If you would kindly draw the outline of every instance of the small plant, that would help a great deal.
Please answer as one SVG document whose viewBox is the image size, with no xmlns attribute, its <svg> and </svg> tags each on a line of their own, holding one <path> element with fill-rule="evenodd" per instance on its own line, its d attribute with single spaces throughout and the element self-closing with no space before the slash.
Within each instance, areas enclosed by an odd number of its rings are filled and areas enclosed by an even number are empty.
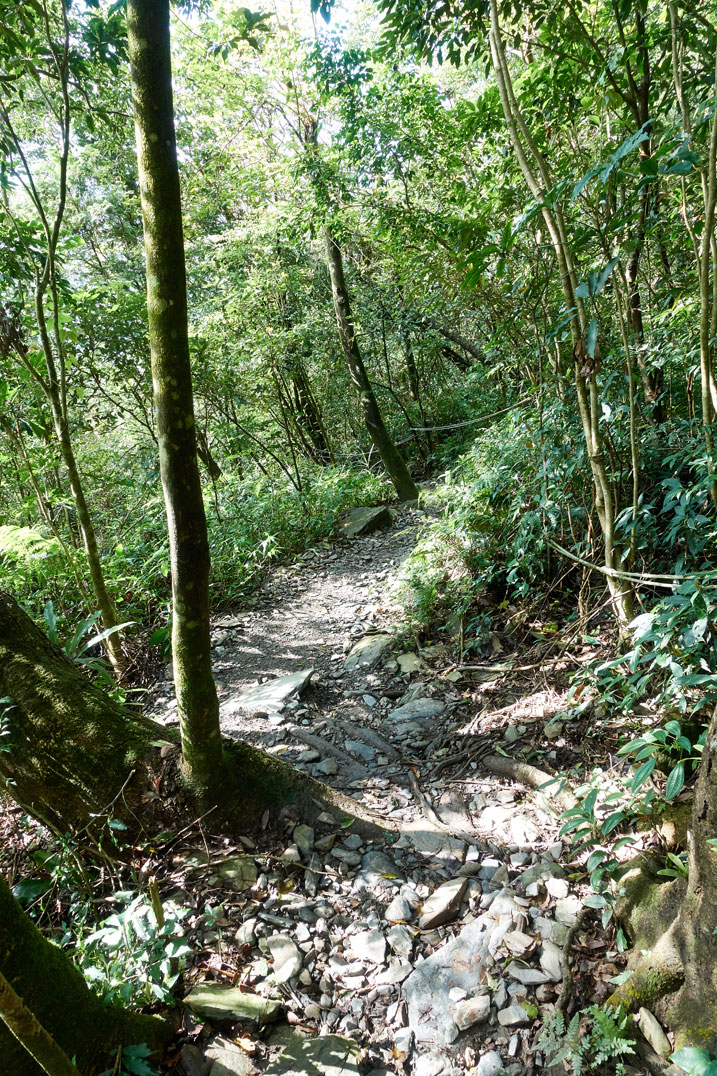
<svg viewBox="0 0 717 1076">
<path fill-rule="evenodd" d="M 43 617 L 49 639 L 57 646 L 76 664 L 81 665 L 89 670 L 108 688 L 116 688 L 116 683 L 109 665 L 105 660 L 87 652 L 102 643 L 112 635 L 130 626 L 132 622 L 127 622 L 102 631 L 87 638 L 101 614 L 98 610 L 79 623 L 70 639 L 62 644 L 59 633 L 59 622 L 51 600 L 46 603 L 43 612 Z"/>
<path fill-rule="evenodd" d="M 615 1011 L 594 1005 L 589 1008 L 576 1013 L 567 1027 L 562 1012 L 552 1013 L 541 1030 L 536 1046 L 545 1052 L 547 1062 L 550 1069 L 564 1063 L 569 1065 L 572 1076 L 582 1076 L 586 1074 L 624 1076 L 625 1068 L 622 1058 L 634 1054 L 635 1041 L 629 1037 L 630 1015 L 621 1010 Z"/>
<path fill-rule="evenodd" d="M 130 1045 L 118 1048 L 118 1055 L 114 1067 L 104 1071 L 100 1076 L 159 1076 L 158 1071 L 148 1060 L 152 1053 L 150 1047 L 143 1043 L 142 1044 Z"/>
<path fill-rule="evenodd" d="M 11 753 L 11 748 L 7 740 L 11 733 L 11 711 L 16 707 L 14 701 L 10 696 L 0 697 L 0 752 L 7 753 Z"/>
<path fill-rule="evenodd" d="M 111 915 L 89 934 L 77 933 L 76 927 L 65 935 L 64 943 L 74 946 L 76 962 L 87 980 L 108 1003 L 116 1000 L 127 1006 L 169 1001 L 180 971 L 180 961 L 192 950 L 185 940 L 184 920 L 190 912 L 170 902 L 163 906 L 164 923 L 158 925 L 152 904 L 143 894 L 137 895 L 130 891 L 118 891 L 113 899 L 125 905 L 123 910 Z"/>
<path fill-rule="evenodd" d="M 678 721 L 672 719 L 660 728 L 648 731 L 621 747 L 618 754 L 622 756 L 635 755 L 635 761 L 640 763 L 633 776 L 631 787 L 633 792 L 637 792 L 653 773 L 662 757 L 666 757 L 674 762 L 667 778 L 664 795 L 667 800 L 674 799 L 683 788 L 687 767 L 698 762 L 702 752 L 707 730 L 702 731 L 694 743 L 688 736 Z"/>
</svg>

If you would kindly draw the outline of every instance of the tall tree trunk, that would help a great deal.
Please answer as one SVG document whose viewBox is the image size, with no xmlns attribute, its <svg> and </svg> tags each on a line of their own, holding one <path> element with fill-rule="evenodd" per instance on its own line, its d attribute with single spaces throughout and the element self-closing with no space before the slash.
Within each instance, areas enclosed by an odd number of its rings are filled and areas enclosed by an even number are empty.
<svg viewBox="0 0 717 1076">
<path fill-rule="evenodd" d="M 344 273 L 341 250 L 327 230 L 326 235 L 326 254 L 331 280 L 333 300 L 339 335 L 344 356 L 352 380 L 358 392 L 364 419 L 368 433 L 395 487 L 401 501 L 414 500 L 420 495 L 404 460 L 387 431 L 363 362 L 356 335 Z"/>
<path fill-rule="evenodd" d="M 205 513 L 198 464 L 188 333 L 185 260 L 172 93 L 168 0 L 129 0 L 127 7 L 128 40 L 132 79 L 137 153 L 144 232 L 150 348 L 160 459 L 160 471 L 166 509 L 172 567 L 174 676 L 181 729 L 183 765 L 194 791 L 210 799 L 227 775 L 220 731 L 218 700 L 211 667 L 208 581 L 210 565 Z"/>
<path fill-rule="evenodd" d="M 112 1068 L 118 1047 L 143 1042 L 156 1050 L 168 1041 L 174 1031 L 170 1024 L 157 1018 L 130 1012 L 117 1007 L 106 1007 L 99 996 L 92 992 L 65 952 L 45 938 L 15 900 L 5 880 L 0 875 L 0 973 L 46 1032 L 69 1058 L 74 1058 L 82 1076 Z M 0 1054 L 3 1072 L 11 1076 L 44 1076 L 45 1072 L 9 1028 L 3 1017 L 5 1005 L 12 1002 L 12 993 L 0 992 Z M 35 1034 L 30 1040 L 38 1057 L 47 1057 L 47 1042 L 35 1026 Z"/>
<path fill-rule="evenodd" d="M 566 308 L 577 312 L 570 322 L 574 361 L 576 395 L 594 487 L 595 505 L 603 537 L 605 566 L 612 572 L 623 568 L 623 561 L 615 542 L 615 498 L 605 462 L 601 430 L 596 361 L 587 362 L 586 338 L 588 321 L 583 301 L 576 296 L 577 275 L 562 208 L 558 201 L 551 205 L 545 193 L 553 188 L 553 181 L 546 161 L 528 127 L 516 98 L 504 47 L 497 0 L 490 0 L 490 44 L 492 60 L 505 120 L 526 184 L 539 205 L 551 240 L 558 267 Z M 622 628 L 632 619 L 633 599 L 631 584 L 621 578 L 610 575 L 607 580 L 617 621 Z"/>
</svg>

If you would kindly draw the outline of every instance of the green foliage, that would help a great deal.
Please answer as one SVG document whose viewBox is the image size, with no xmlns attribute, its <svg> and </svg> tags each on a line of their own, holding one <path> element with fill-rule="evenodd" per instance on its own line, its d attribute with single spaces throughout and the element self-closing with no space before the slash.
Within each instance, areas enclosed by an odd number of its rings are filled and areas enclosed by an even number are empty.
<svg viewBox="0 0 717 1076">
<path fill-rule="evenodd" d="M 110 915 L 93 930 L 76 917 L 63 938 L 63 945 L 71 947 L 73 957 L 89 984 L 109 1003 L 115 1001 L 129 1007 L 138 1007 L 158 1001 L 168 1003 L 172 997 L 172 989 L 179 977 L 182 961 L 192 951 L 185 939 L 185 920 L 190 912 L 172 902 L 164 903 L 164 923 L 159 927 L 151 902 L 142 894 L 138 895 L 132 891 L 117 891 L 111 899 L 122 906 L 122 910 Z"/>
<path fill-rule="evenodd" d="M 119 1068 L 105 1070 L 100 1076 L 159 1076 L 159 1072 L 154 1065 L 147 1060 L 152 1056 L 152 1051 L 145 1043 L 129 1045 L 122 1047 Z"/>
<path fill-rule="evenodd" d="M 109 637 L 131 626 L 132 621 L 98 632 L 87 638 L 102 614 L 97 610 L 77 625 L 73 633 L 62 643 L 60 633 L 60 622 L 56 614 L 52 601 L 48 601 L 43 608 L 43 618 L 48 638 L 66 654 L 75 664 L 80 665 L 86 669 L 112 693 L 118 689 L 109 664 L 103 657 L 87 653 L 92 649 L 98 646 Z"/>
<path fill-rule="evenodd" d="M 37 528 L 24 527 L 6 524 L 0 527 L 0 569 L 7 584 L 19 589 L 35 587 L 48 583 L 61 566 L 61 551 L 57 538 L 49 537 Z"/>
<path fill-rule="evenodd" d="M 717 634 L 714 629 L 713 612 L 717 604 L 717 591 L 707 579 L 687 579 L 678 585 L 672 593 L 659 600 L 650 611 L 639 615 L 631 622 L 632 644 L 625 653 L 610 661 L 598 664 L 594 671 L 597 689 L 603 702 L 628 712 L 637 702 L 648 695 L 656 706 L 672 706 L 684 714 L 694 714 L 712 705 L 717 697 L 717 676 L 714 672 L 717 655 Z"/>
<path fill-rule="evenodd" d="M 629 1013 L 594 1006 L 575 1013 L 567 1027 L 562 1012 L 552 1013 L 542 1028 L 535 1047 L 545 1052 L 549 1070 L 562 1065 L 569 1065 L 572 1076 L 624 1076 L 625 1070 L 624 1059 L 635 1053 L 635 1042 L 629 1035 L 631 1023 Z"/>
</svg>

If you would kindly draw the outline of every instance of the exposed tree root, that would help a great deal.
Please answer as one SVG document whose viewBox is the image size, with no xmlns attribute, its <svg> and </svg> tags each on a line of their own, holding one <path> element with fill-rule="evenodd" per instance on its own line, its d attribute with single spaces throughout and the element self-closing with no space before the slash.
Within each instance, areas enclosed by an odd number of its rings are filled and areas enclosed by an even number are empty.
<svg viewBox="0 0 717 1076">
<path fill-rule="evenodd" d="M 563 779 L 538 768 L 528 763 L 497 755 L 485 755 L 480 758 L 480 765 L 490 772 L 502 776 L 508 777 L 537 790 L 543 791 L 548 799 L 553 801 L 562 811 L 576 807 L 577 801 L 571 790 L 564 785 Z"/>
</svg>

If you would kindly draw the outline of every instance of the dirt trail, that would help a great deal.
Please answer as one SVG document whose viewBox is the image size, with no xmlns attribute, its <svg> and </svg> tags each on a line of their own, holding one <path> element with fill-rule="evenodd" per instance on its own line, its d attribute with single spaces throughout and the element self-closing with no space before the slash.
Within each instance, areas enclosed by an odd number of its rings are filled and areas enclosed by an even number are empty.
<svg viewBox="0 0 717 1076">
<path fill-rule="evenodd" d="M 561 701 L 548 682 L 521 683 L 508 671 L 492 676 L 453 675 L 447 646 L 418 646 L 400 631 L 401 609 L 395 592 L 402 568 L 429 519 L 421 512 L 401 508 L 391 528 L 351 540 L 324 543 L 269 576 L 252 611 L 218 619 L 213 626 L 213 654 L 224 734 L 246 739 L 355 798 L 390 821 L 400 834 L 396 843 L 366 844 L 339 819 L 323 813 L 298 825 L 286 817 L 286 833 L 278 846 L 260 848 L 248 838 L 232 850 L 218 833 L 211 848 L 207 885 L 223 904 L 225 937 L 236 931 L 234 949 L 224 943 L 222 962 L 240 970 L 244 986 L 267 998 L 281 995 L 288 1020 L 309 1035 L 307 1039 L 283 1024 L 265 1037 L 251 1066 L 236 1047 L 237 1071 L 267 1074 L 331 1072 L 331 1076 L 389 1076 L 452 1076 L 534 1072 L 535 1015 L 556 1002 L 565 970 L 564 944 L 582 906 L 561 865 L 560 818 L 545 795 L 481 770 L 481 755 L 538 742 Z M 282 678 L 314 671 L 302 693 L 281 705 L 249 703 L 242 694 L 264 680 L 273 692 Z M 170 725 L 177 721 L 170 680 L 158 697 L 154 716 Z"/>
</svg>

